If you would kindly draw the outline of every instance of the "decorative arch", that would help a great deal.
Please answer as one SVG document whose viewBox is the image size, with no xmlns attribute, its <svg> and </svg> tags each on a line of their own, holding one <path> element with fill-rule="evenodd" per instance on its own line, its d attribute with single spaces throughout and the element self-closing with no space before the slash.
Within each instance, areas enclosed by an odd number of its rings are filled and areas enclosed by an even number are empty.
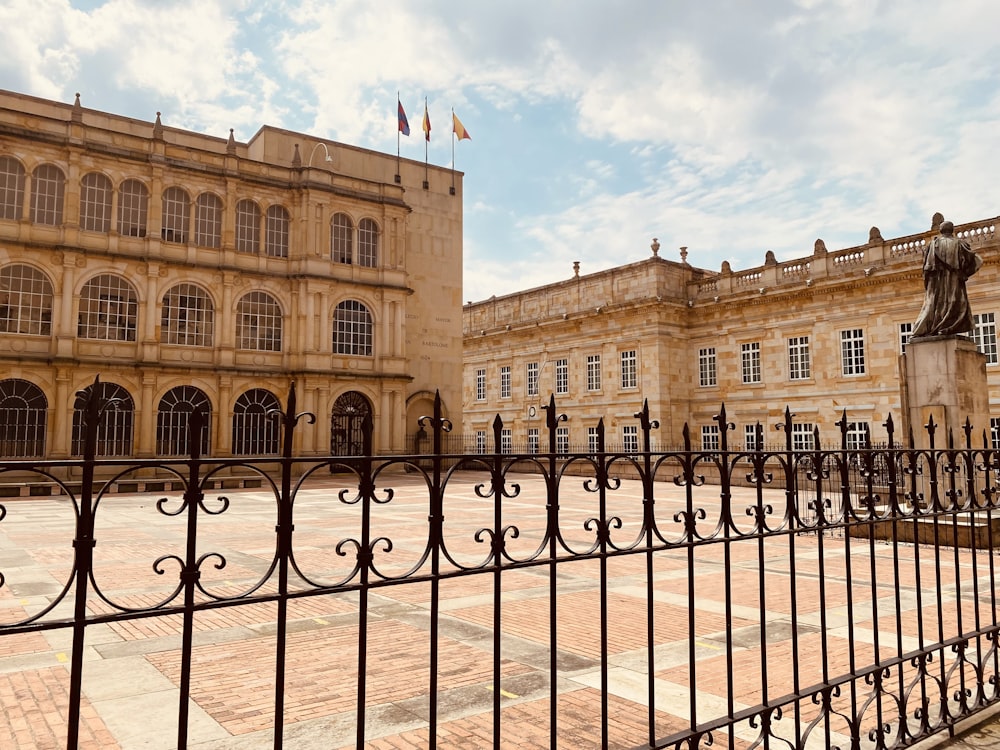
<svg viewBox="0 0 1000 750">
<path fill-rule="evenodd" d="M 373 416 L 373 410 L 370 402 L 364 395 L 357 391 L 347 391 L 339 396 L 332 407 L 331 416 L 331 455 L 340 456 L 354 456 L 363 455 L 363 439 L 362 426 L 366 417 Z"/>
<path fill-rule="evenodd" d="M 53 286 L 47 275 L 34 267 L 22 264 L 10 264 L 0 269 L 0 332 L 33 335 L 47 336 L 51 334 L 51 320 L 53 296 Z"/>
<path fill-rule="evenodd" d="M 45 453 L 47 414 L 47 399 L 39 387 L 28 381 L 16 378 L 11 378 L 0 381 L 0 458 L 24 458 L 43 457 Z"/>
<path fill-rule="evenodd" d="M 136 341 L 138 303 L 136 289 L 124 278 L 114 274 L 100 274 L 88 280 L 83 286 L 79 294 L 78 338 L 120 341 Z"/>
<path fill-rule="evenodd" d="M 358 300 L 350 299 L 338 303 L 334 311 L 333 332 L 333 353 L 360 356 L 373 356 L 374 327 L 371 314 L 366 306 Z"/>
<path fill-rule="evenodd" d="M 233 411 L 232 450 L 233 455 L 276 455 L 279 451 L 279 422 L 268 412 L 281 410 L 280 402 L 274 394 L 265 389 L 255 388 L 243 392 L 236 400 Z"/>
<path fill-rule="evenodd" d="M 196 411 L 205 414 L 205 426 L 201 436 L 200 453 L 204 456 L 209 454 L 211 429 L 211 403 L 207 395 L 199 389 L 189 384 L 172 388 L 160 400 L 157 411 L 156 448 L 157 454 L 163 456 L 190 456 L 192 447 L 189 430 L 191 417 Z"/>
<path fill-rule="evenodd" d="M 128 391 L 122 386 L 107 382 L 99 382 L 99 396 L 104 405 L 99 417 L 96 455 L 106 457 L 131 455 L 132 451 L 134 420 L 134 400 Z M 84 411 L 88 399 L 95 386 L 91 384 L 78 394 L 74 407 L 72 429 L 71 452 L 75 455 L 83 455 L 85 435 Z"/>
</svg>

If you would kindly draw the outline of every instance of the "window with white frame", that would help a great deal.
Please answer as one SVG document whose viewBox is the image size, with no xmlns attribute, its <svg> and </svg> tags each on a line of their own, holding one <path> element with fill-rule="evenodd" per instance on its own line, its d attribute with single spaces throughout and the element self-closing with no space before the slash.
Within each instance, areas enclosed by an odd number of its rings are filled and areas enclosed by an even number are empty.
<svg viewBox="0 0 1000 750">
<path fill-rule="evenodd" d="M 539 451 L 539 428 L 528 428 L 527 433 L 527 452 L 531 454 L 537 454 Z"/>
<path fill-rule="evenodd" d="M 60 225 L 63 221 L 63 215 L 65 184 L 65 176 L 60 168 L 51 164 L 42 164 L 35 168 L 32 174 L 31 193 L 31 218 L 34 223 L 50 225 Z"/>
<path fill-rule="evenodd" d="M 720 449 L 721 445 L 720 429 L 716 423 L 711 425 L 703 425 L 701 428 L 701 447 L 702 451 L 716 451 Z"/>
<path fill-rule="evenodd" d="M 708 347 L 699 349 L 699 383 L 700 387 L 711 387 L 717 385 L 717 372 L 716 351 L 715 347 Z"/>
<path fill-rule="evenodd" d="M 141 181 L 134 179 L 127 179 L 120 185 L 118 193 L 118 207 L 117 230 L 120 235 L 130 237 L 145 237 L 147 233 L 147 226 L 149 195 L 148 189 Z"/>
<path fill-rule="evenodd" d="M 513 452 L 512 441 L 512 428 L 502 428 L 500 437 L 501 443 L 501 452 L 505 454 L 509 454 Z"/>
<path fill-rule="evenodd" d="M 81 180 L 80 189 L 80 226 L 83 230 L 106 233 L 110 231 L 113 187 L 111 180 L 104 174 L 95 172 L 86 174 Z"/>
<path fill-rule="evenodd" d="M 378 227 L 374 221 L 368 217 L 360 221 L 358 225 L 358 265 L 373 268 L 377 266 L 378 252 L 378 242 L 379 236 Z"/>
<path fill-rule="evenodd" d="M 253 200 L 243 199 L 238 202 L 236 208 L 236 250 L 243 253 L 258 254 L 260 250 L 260 244 L 261 212 L 259 207 Z"/>
<path fill-rule="evenodd" d="M 11 264 L 0 269 L 0 332 L 5 333 L 48 336 L 51 332 L 51 318 L 53 299 L 53 286 L 45 274 L 30 266 L 19 264 Z"/>
<path fill-rule="evenodd" d="M 556 394 L 568 394 L 569 388 L 568 359 L 558 359 L 555 363 L 555 390 Z"/>
<path fill-rule="evenodd" d="M 758 423 L 744 425 L 744 451 L 757 451 L 762 449 L 761 442 L 758 430 Z"/>
<path fill-rule="evenodd" d="M 845 376 L 865 374 L 866 370 L 864 333 L 862 329 L 849 329 L 840 331 L 842 362 L 842 372 Z"/>
<path fill-rule="evenodd" d="M 809 341 L 808 336 L 788 338 L 788 345 L 789 376 L 791 380 L 802 380 L 811 378 L 811 371 Z"/>
<path fill-rule="evenodd" d="M 135 341 L 138 304 L 136 292 L 129 282 L 123 278 L 110 274 L 103 274 L 90 279 L 81 290 L 79 299 L 78 338 L 119 341 Z"/>
<path fill-rule="evenodd" d="M 289 232 L 290 218 L 288 212 L 282 205 L 272 205 L 267 209 L 265 221 L 265 254 L 270 257 L 288 258 Z"/>
<path fill-rule="evenodd" d="M 163 191 L 162 198 L 162 218 L 161 239 L 168 242 L 187 243 L 188 237 L 190 214 L 190 200 L 187 193 L 179 187 L 172 187 Z"/>
<path fill-rule="evenodd" d="M 526 396 L 539 396 L 539 362 L 530 362 L 526 364 Z"/>
<path fill-rule="evenodd" d="M 282 315 L 280 306 L 276 299 L 268 293 L 260 291 L 252 291 L 241 297 L 237 305 L 236 318 L 236 338 L 238 348 L 243 350 L 270 351 L 274 352 L 281 351 L 282 335 Z"/>
<path fill-rule="evenodd" d="M 569 431 L 568 427 L 557 427 L 556 432 L 556 452 L 562 454 L 567 454 L 569 451 Z"/>
<path fill-rule="evenodd" d="M 499 371 L 500 379 L 500 398 L 505 399 L 511 398 L 511 370 L 510 366 L 501 366 Z"/>
<path fill-rule="evenodd" d="M 900 323 L 898 328 L 899 332 L 899 344 L 900 354 L 905 354 L 907 345 L 912 335 L 913 326 L 913 322 L 906 322 L 904 323 Z"/>
<path fill-rule="evenodd" d="M 847 424 L 846 441 L 847 449 L 853 451 L 864 449 L 866 446 L 866 441 L 870 428 L 868 422 L 851 422 Z"/>
<path fill-rule="evenodd" d="M 988 365 L 998 364 L 997 338 L 995 316 L 993 312 L 974 315 L 973 339 L 980 353 L 984 354 Z"/>
<path fill-rule="evenodd" d="M 601 354 L 587 355 L 587 391 L 597 391 L 601 390 Z"/>
<path fill-rule="evenodd" d="M 163 297 L 161 324 L 161 343 L 188 346 L 209 346 L 213 345 L 214 309 L 210 296 L 201 288 L 191 283 L 181 283 L 169 289 Z"/>
<path fill-rule="evenodd" d="M 1000 418 L 990 418 L 991 446 L 993 450 L 1000 450 Z"/>
<path fill-rule="evenodd" d="M 353 223 L 350 217 L 343 213 L 338 213 L 333 216 L 331 224 L 331 257 L 334 262 L 351 265 L 353 256 Z"/>
<path fill-rule="evenodd" d="M 590 426 L 587 428 L 588 450 L 589 454 L 596 454 L 599 450 L 599 432 L 597 426 Z"/>
<path fill-rule="evenodd" d="M 761 347 L 759 342 L 741 343 L 741 362 L 742 382 L 745 384 L 753 384 L 761 382 Z"/>
<path fill-rule="evenodd" d="M 8 156 L 0 157 L 0 219 L 11 220 L 18 220 L 22 219 L 26 176 L 25 171 L 21 163 L 15 158 Z"/>
<path fill-rule="evenodd" d="M 792 448 L 796 451 L 805 451 L 814 449 L 814 439 L 813 424 L 809 423 L 793 423 L 792 428 Z"/>
<path fill-rule="evenodd" d="M 476 446 L 476 452 L 479 454 L 485 454 L 487 451 L 487 432 L 483 430 L 477 430 L 475 434 Z"/>
<path fill-rule="evenodd" d="M 623 389 L 634 389 L 638 387 L 637 370 L 637 354 L 635 350 L 620 351 L 620 387 Z"/>
<path fill-rule="evenodd" d="M 476 401 L 481 402 L 486 400 L 486 369 L 476 369 Z"/>
<path fill-rule="evenodd" d="M 638 425 L 622 425 L 622 448 L 624 453 L 632 455 L 639 452 Z"/>
<path fill-rule="evenodd" d="M 195 210 L 195 244 L 205 247 L 216 248 L 221 247 L 221 237 L 223 206 L 222 201 L 216 194 L 206 192 L 199 195 L 196 201 Z"/>
<path fill-rule="evenodd" d="M 334 313 L 333 350 L 334 354 L 342 354 L 360 356 L 373 356 L 373 324 L 371 315 L 367 307 L 362 303 L 356 300 L 345 300 L 337 305 Z"/>
</svg>

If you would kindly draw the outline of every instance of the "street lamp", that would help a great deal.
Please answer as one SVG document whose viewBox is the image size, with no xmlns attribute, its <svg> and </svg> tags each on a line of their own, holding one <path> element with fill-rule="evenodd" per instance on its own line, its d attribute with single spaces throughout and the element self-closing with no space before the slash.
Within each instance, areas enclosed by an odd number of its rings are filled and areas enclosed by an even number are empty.
<svg viewBox="0 0 1000 750">
<path fill-rule="evenodd" d="M 312 161 L 318 148 L 322 147 L 324 151 L 325 155 L 324 161 L 328 163 L 332 162 L 333 160 L 325 143 L 319 142 L 315 144 L 310 156 L 310 158 L 307 166 L 310 167 L 312 166 Z"/>
</svg>

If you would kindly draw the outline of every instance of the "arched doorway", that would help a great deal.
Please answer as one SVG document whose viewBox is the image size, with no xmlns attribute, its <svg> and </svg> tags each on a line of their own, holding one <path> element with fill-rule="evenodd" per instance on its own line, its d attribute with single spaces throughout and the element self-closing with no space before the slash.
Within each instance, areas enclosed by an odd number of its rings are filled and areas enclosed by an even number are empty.
<svg viewBox="0 0 1000 750">
<path fill-rule="evenodd" d="M 372 406 L 366 397 L 357 391 L 348 391 L 337 398 L 331 411 L 331 455 L 342 456 L 352 456 L 363 455 L 363 442 L 362 425 L 366 416 L 372 415 Z"/>
</svg>

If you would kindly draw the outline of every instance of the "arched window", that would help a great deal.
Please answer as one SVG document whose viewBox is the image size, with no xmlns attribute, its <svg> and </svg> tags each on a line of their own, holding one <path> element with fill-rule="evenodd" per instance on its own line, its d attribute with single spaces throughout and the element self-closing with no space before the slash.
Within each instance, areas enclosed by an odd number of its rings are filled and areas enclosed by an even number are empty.
<svg viewBox="0 0 1000 750">
<path fill-rule="evenodd" d="M 343 354 L 365 356 L 371 356 L 373 349 L 373 328 L 371 316 L 366 306 L 355 300 L 347 300 L 338 304 L 335 310 L 333 350 L 335 354 Z"/>
<path fill-rule="evenodd" d="M 255 202 L 251 200 L 241 200 L 237 203 L 236 212 L 236 248 L 238 252 L 258 254 L 260 250 L 261 211 Z"/>
<path fill-rule="evenodd" d="M 134 402 L 129 392 L 122 387 L 113 383 L 99 382 L 99 396 L 103 403 L 98 422 L 96 456 L 129 456 L 132 451 L 134 412 Z M 74 455 L 83 455 L 86 434 L 84 422 L 85 406 L 95 385 L 91 385 L 78 394 L 74 407 L 71 450 Z"/>
<path fill-rule="evenodd" d="M 234 405 L 232 444 L 233 455 L 274 455 L 278 453 L 278 420 L 267 413 L 281 409 L 278 399 L 266 389 L 250 389 L 241 394 Z"/>
<path fill-rule="evenodd" d="M 111 180 L 101 173 L 93 172 L 84 176 L 81 181 L 80 204 L 80 226 L 83 230 L 106 233 L 110 231 L 111 225 L 111 210 L 113 187 Z"/>
<path fill-rule="evenodd" d="M 160 400 L 157 413 L 156 442 L 156 453 L 162 456 L 190 456 L 192 447 L 189 430 L 191 414 L 201 411 L 205 416 L 205 424 L 201 437 L 201 446 L 200 451 L 202 456 L 209 455 L 211 404 L 205 393 L 196 387 L 187 385 L 176 387 L 167 392 Z"/>
<path fill-rule="evenodd" d="M 65 184 L 65 176 L 60 168 L 51 164 L 43 164 L 36 167 L 32 174 L 31 207 L 31 218 L 34 223 L 50 225 L 60 225 L 63 220 L 63 211 Z"/>
<path fill-rule="evenodd" d="M 282 312 L 277 300 L 266 292 L 252 291 L 240 298 L 237 306 L 236 325 L 237 348 L 245 350 L 268 351 L 281 351 L 282 337 Z"/>
<path fill-rule="evenodd" d="M 137 322 L 137 295 L 130 283 L 123 278 L 110 274 L 102 274 L 88 281 L 80 292 L 78 324 L 78 338 L 120 341 L 135 341 Z"/>
<path fill-rule="evenodd" d="M 0 382 L 0 458 L 24 458 L 44 456 L 47 418 L 47 401 L 42 391 L 35 385 L 23 379 L 7 379 Z"/>
<path fill-rule="evenodd" d="M 172 187 L 165 190 L 162 195 L 162 220 L 161 239 L 168 242 L 187 243 L 190 223 L 190 200 L 187 193 L 179 187 Z"/>
<path fill-rule="evenodd" d="M 13 264 L 0 269 L 0 332 L 47 336 L 51 334 L 51 316 L 53 293 L 53 288 L 48 278 L 41 272 L 27 265 Z"/>
<path fill-rule="evenodd" d="M 358 227 L 358 264 L 365 267 L 376 267 L 378 262 L 378 252 L 379 238 L 378 225 L 372 220 L 367 218 L 360 221 Z"/>
<path fill-rule="evenodd" d="M 15 220 L 20 220 L 22 216 L 25 182 L 25 172 L 21 163 L 12 156 L 0 157 L 0 219 Z"/>
<path fill-rule="evenodd" d="M 195 222 L 195 244 L 206 247 L 217 248 L 221 247 L 221 235 L 223 204 L 219 197 L 211 193 L 203 193 L 198 196 L 196 203 Z"/>
<path fill-rule="evenodd" d="M 138 237 L 145 237 L 147 232 L 148 204 L 149 193 L 147 188 L 141 181 L 134 179 L 127 179 L 121 185 L 119 189 L 118 222 L 118 233 L 123 236 Z"/>
<path fill-rule="evenodd" d="M 361 394 L 355 391 L 348 391 L 337 398 L 334 404 L 331 415 L 331 455 L 344 456 L 358 456 L 363 455 L 363 438 L 362 427 L 365 417 L 372 414 L 372 409 L 369 401 Z"/>
<path fill-rule="evenodd" d="M 209 346 L 213 345 L 214 308 L 211 298 L 202 288 L 190 283 L 181 283 L 169 289 L 163 297 L 161 325 L 161 343 L 191 346 Z"/>
<path fill-rule="evenodd" d="M 279 205 L 273 205 L 268 208 L 266 215 L 266 229 L 265 252 L 269 257 L 288 257 L 289 239 L 289 226 L 290 222 L 289 215 L 286 209 Z"/>
<path fill-rule="evenodd" d="M 353 222 L 347 214 L 338 213 L 333 216 L 331 227 L 331 257 L 334 262 L 348 264 L 352 263 L 353 247 Z"/>
</svg>

